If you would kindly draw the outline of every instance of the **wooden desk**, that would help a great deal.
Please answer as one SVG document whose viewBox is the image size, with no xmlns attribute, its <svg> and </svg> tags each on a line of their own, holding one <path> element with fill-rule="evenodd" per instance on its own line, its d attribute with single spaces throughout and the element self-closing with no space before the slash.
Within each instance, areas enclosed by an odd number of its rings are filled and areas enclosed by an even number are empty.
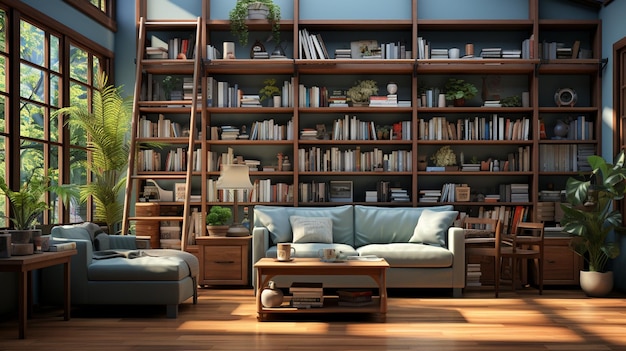
<svg viewBox="0 0 626 351">
<path fill-rule="evenodd" d="M 76 249 L 57 252 L 47 252 L 21 256 L 13 256 L 9 258 L 0 258 L 0 271 L 5 272 L 14 272 L 18 273 L 18 310 L 19 332 L 19 338 L 24 340 L 27 320 L 32 304 L 32 271 L 38 269 L 60 264 L 64 264 L 64 285 L 65 289 L 64 306 L 64 320 L 70 320 L 70 263 L 71 257 L 77 253 Z"/>
</svg>

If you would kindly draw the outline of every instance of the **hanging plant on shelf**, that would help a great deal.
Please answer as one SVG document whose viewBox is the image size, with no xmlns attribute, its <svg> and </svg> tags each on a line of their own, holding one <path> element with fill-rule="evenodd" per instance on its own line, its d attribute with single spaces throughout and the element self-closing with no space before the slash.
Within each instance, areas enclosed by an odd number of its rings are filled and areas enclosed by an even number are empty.
<svg viewBox="0 0 626 351">
<path fill-rule="evenodd" d="M 273 40 L 276 44 L 280 43 L 280 21 L 281 19 L 280 6 L 274 4 L 272 0 L 238 0 L 234 8 L 229 12 L 229 16 L 232 34 L 236 36 L 242 46 L 246 46 L 248 42 L 249 30 L 246 22 L 249 18 L 249 10 L 257 10 L 266 11 L 265 17 L 271 26 Z"/>
</svg>

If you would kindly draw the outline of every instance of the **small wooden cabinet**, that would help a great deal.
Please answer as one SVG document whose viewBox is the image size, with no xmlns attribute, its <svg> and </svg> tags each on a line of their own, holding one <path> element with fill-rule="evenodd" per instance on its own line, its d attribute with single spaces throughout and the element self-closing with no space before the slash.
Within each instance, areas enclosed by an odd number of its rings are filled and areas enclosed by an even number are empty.
<svg viewBox="0 0 626 351">
<path fill-rule="evenodd" d="M 249 268 L 251 236 L 241 237 L 219 237 L 206 236 L 196 238 L 196 242 L 198 246 L 198 256 L 200 264 L 200 277 L 198 283 L 200 285 L 248 285 L 250 272 Z"/>
<path fill-rule="evenodd" d="M 579 271 L 583 269 L 583 259 L 569 248 L 569 244 L 570 238 L 565 236 L 557 237 L 545 237 L 544 242 L 544 255 L 545 259 L 544 266 L 544 285 L 579 285 Z"/>
</svg>

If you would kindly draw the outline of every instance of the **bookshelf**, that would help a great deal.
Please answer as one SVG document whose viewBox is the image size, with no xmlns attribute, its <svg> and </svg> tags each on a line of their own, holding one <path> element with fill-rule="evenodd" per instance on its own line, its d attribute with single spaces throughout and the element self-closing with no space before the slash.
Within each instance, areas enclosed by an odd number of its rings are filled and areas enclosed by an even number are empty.
<svg viewBox="0 0 626 351">
<path fill-rule="evenodd" d="M 508 1 L 484 0 L 490 11 L 476 11 L 463 1 L 447 7 L 434 0 L 401 0 L 388 7 L 384 2 L 373 2 L 365 7 L 357 0 L 338 6 L 327 0 L 276 0 L 281 7 L 281 46 L 286 56 L 273 59 L 249 59 L 251 46 L 259 39 L 271 54 L 276 43 L 265 41 L 271 29 L 265 21 L 251 21 L 249 47 L 235 46 L 235 59 L 209 58 L 202 49 L 202 78 L 196 82 L 202 97 L 194 149 L 200 150 L 200 168 L 190 173 L 191 193 L 199 195 L 200 200 L 179 204 L 205 214 L 211 205 L 233 203 L 210 189 L 219 174 L 220 155 L 229 155 L 257 166 L 250 172 L 253 183 L 264 184 L 263 189 L 282 188 L 289 195 L 260 200 L 240 193 L 240 207 L 266 203 L 288 206 L 325 206 L 339 204 L 326 197 L 316 202 L 309 192 L 313 188 L 326 192 L 331 182 L 351 181 L 352 195 L 346 203 L 397 206 L 429 206 L 441 202 L 420 202 L 421 193 L 442 191 L 445 184 L 462 184 L 471 190 L 469 201 L 452 198 L 445 202 L 473 216 L 483 210 L 527 208 L 529 218 L 536 218 L 540 190 L 562 190 L 568 177 L 582 171 L 579 154 L 600 153 L 601 25 L 594 10 L 555 1 L 522 0 Z M 198 1 L 198 14 L 202 20 L 200 45 L 221 48 L 224 41 L 233 41 L 227 15 L 234 1 L 204 1 Z M 480 92 L 462 107 L 453 107 L 449 100 L 444 105 L 424 103 L 422 95 L 442 93 L 446 80 L 453 77 L 473 82 Z M 376 80 L 383 103 L 379 105 L 347 106 L 344 93 L 359 80 Z M 275 79 L 281 90 L 281 106 L 242 106 L 239 95 L 258 95 L 265 79 Z M 449 146 L 456 152 L 458 167 L 433 173 L 419 167 L 425 159 L 431 167 L 430 156 L 443 146 Z M 406 190 L 409 202 L 383 201 L 372 193 L 384 186 Z M 528 198 L 513 201 L 500 192 L 502 185 L 528 184 Z M 223 82 L 234 88 L 232 105 L 216 103 L 215 82 Z M 565 87 L 577 92 L 576 103 L 559 107 L 554 94 Z M 575 134 L 555 139 L 554 129 L 559 120 L 564 120 Z M 222 138 L 221 129 L 230 126 L 241 134 L 245 125 L 248 138 Z M 359 48 L 372 40 L 384 48 L 365 57 Z M 155 65 L 162 73 L 181 71 L 166 60 L 156 60 Z M 386 85 L 393 82 L 397 87 L 394 104 L 388 104 Z M 558 59 L 543 52 L 553 43 L 560 43 Z M 432 53 L 448 54 L 456 47 L 460 58 L 432 57 Z M 352 126 L 357 120 L 355 134 L 338 132 L 337 126 Z M 318 57 L 304 50 L 310 34 Z M 279 154 L 291 161 L 288 170 L 278 166 Z M 269 136 L 268 126 L 280 126 L 280 137 Z M 383 161 L 370 161 L 370 155 L 382 155 Z M 496 202 L 476 200 L 500 195 Z M 353 52 L 361 53 L 361 57 L 352 57 Z M 488 57 L 497 51 L 500 57 Z M 187 241 L 193 251 L 193 239 Z M 394 135 L 394 125 L 401 125 Z"/>
</svg>

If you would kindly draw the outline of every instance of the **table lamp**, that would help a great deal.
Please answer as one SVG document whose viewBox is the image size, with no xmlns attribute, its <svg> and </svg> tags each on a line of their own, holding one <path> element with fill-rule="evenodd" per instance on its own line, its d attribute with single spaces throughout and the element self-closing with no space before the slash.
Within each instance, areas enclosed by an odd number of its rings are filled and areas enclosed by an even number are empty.
<svg viewBox="0 0 626 351">
<path fill-rule="evenodd" d="M 250 235 L 250 231 L 238 221 L 238 190 L 253 189 L 253 186 L 250 181 L 249 174 L 249 169 L 247 165 L 235 164 L 223 164 L 221 170 L 220 176 L 216 183 L 216 188 L 223 190 L 234 190 L 234 211 L 233 223 L 227 232 L 227 236 L 245 236 Z"/>
</svg>

